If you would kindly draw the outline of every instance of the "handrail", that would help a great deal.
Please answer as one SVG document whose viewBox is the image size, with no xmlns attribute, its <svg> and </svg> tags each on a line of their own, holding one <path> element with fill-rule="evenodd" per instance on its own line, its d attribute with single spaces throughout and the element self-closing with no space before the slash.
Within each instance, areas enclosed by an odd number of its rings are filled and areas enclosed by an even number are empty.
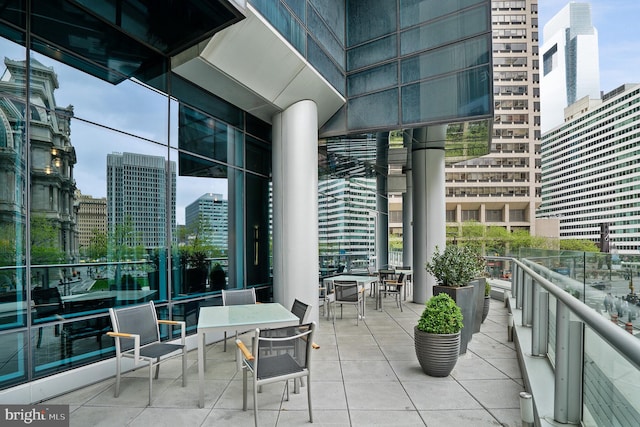
<svg viewBox="0 0 640 427">
<path fill-rule="evenodd" d="M 535 264 L 531 261 L 525 260 L 524 262 L 514 258 L 511 262 L 514 262 L 536 281 L 536 283 L 542 287 L 565 305 L 604 340 L 609 343 L 612 347 L 618 350 L 621 355 L 638 369 L 640 369 L 640 340 L 612 323 L 612 322 L 605 319 L 595 311 L 533 270 L 524 263 Z"/>
</svg>

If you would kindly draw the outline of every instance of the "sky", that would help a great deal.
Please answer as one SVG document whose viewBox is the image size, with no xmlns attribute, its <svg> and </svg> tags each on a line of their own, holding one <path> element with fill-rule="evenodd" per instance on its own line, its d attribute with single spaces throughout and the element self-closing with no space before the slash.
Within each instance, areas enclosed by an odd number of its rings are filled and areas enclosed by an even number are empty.
<svg viewBox="0 0 640 427">
<path fill-rule="evenodd" d="M 640 33 L 638 29 L 640 14 L 640 0 L 592 0 L 583 2 L 591 4 L 592 23 L 598 32 L 600 75 L 600 90 L 606 93 L 625 83 L 640 83 Z M 569 2 L 565 0 L 539 0 L 538 5 L 539 14 L 540 47 L 543 43 L 543 29 L 545 24 Z"/>
</svg>

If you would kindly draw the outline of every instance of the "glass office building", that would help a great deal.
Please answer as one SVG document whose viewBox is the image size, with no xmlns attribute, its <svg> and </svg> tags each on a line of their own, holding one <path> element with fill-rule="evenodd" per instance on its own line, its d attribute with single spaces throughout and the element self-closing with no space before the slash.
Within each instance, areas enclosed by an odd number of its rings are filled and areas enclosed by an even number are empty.
<svg viewBox="0 0 640 427">
<path fill-rule="evenodd" d="M 405 168 L 412 171 L 417 242 L 434 241 L 422 225 L 433 224 L 444 230 L 444 163 L 487 153 L 488 138 L 466 138 L 464 133 L 450 131 L 452 124 L 488 123 L 492 120 L 491 3 L 486 0 L 372 0 L 365 3 L 353 0 L 267 0 L 129 1 L 8 1 L 0 11 L 0 48 L 4 62 L 0 93 L 0 392 L 33 402 L 112 375 L 113 341 L 104 334 L 110 327 L 107 308 L 154 299 L 161 318 L 185 319 L 194 333 L 199 304 L 220 304 L 216 263 L 223 267 L 225 288 L 257 287 L 259 298 L 288 304 L 294 294 L 303 299 L 317 298 L 318 260 L 318 169 L 344 175 L 344 171 L 326 169 L 326 145 L 364 135 L 375 144 L 376 159 L 367 169 L 351 171 L 346 178 L 375 177 L 376 204 L 380 204 L 390 160 L 389 131 L 400 131 L 404 137 Z M 206 245 L 196 246 L 177 238 L 187 205 L 205 193 L 221 194 L 228 200 L 226 257 L 220 260 Z M 79 193 L 107 199 L 107 212 L 119 212 L 106 231 L 96 228 L 81 248 L 78 236 Z M 136 155 L 136 166 L 114 175 L 108 159 Z M 427 258 L 424 247 L 413 253 L 414 263 Z M 136 181 L 146 188 L 129 187 Z"/>
</svg>

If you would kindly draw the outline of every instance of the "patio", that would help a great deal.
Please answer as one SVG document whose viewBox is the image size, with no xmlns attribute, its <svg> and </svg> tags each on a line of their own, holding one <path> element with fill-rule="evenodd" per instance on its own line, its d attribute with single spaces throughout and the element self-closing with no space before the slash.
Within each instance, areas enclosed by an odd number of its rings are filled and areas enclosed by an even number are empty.
<svg viewBox="0 0 640 427">
<path fill-rule="evenodd" d="M 414 352 L 412 332 L 423 306 L 406 301 L 403 313 L 393 303 L 386 304 L 383 311 L 374 311 L 374 298 L 367 298 L 366 318 L 356 327 L 354 307 L 345 307 L 343 320 L 338 317 L 335 324 L 323 317 L 314 340 L 322 347 L 314 352 L 312 362 L 312 388 L 314 425 L 357 426 L 387 425 L 400 426 L 445 426 L 465 424 L 475 426 L 521 426 L 518 393 L 524 390 L 514 344 L 507 341 L 507 310 L 501 301 L 493 300 L 488 318 L 469 344 L 467 353 L 461 356 L 452 374 L 446 378 L 432 378 L 422 373 Z M 114 379 L 104 381 L 44 402 L 54 404 L 70 404 L 70 426 L 212 426 L 216 425 L 253 426 L 252 409 L 242 412 L 242 373 L 236 371 L 234 351 L 223 352 L 221 342 L 207 347 L 207 370 L 205 374 L 205 409 L 198 408 L 198 386 L 197 349 L 189 353 L 188 380 L 187 387 L 181 388 L 179 359 L 165 363 L 160 370 L 160 379 L 154 380 L 152 405 L 147 407 L 148 392 L 147 369 L 141 369 L 124 375 L 119 398 L 113 398 Z M 290 395 L 290 401 L 284 401 L 284 383 L 265 386 L 259 397 L 260 424 L 266 426 L 300 426 L 308 423 L 306 392 Z M 249 409 L 253 403 L 249 395 Z"/>
</svg>

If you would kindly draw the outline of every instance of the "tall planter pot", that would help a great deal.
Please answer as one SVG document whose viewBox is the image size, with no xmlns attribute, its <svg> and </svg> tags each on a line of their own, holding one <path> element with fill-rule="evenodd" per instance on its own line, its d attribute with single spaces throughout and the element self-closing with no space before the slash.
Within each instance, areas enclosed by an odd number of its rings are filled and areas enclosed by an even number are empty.
<svg viewBox="0 0 640 427">
<path fill-rule="evenodd" d="M 446 293 L 453 299 L 460 308 L 463 316 L 463 322 L 464 326 L 461 332 L 459 354 L 463 354 L 466 353 L 468 343 L 471 339 L 475 326 L 476 306 L 476 302 L 474 290 L 474 286 L 470 285 L 458 287 L 454 287 L 439 285 L 435 285 L 433 288 L 433 294 Z"/>
<path fill-rule="evenodd" d="M 446 377 L 451 373 L 457 362 L 460 349 L 461 333 L 451 334 L 435 334 L 424 332 L 414 326 L 414 338 L 416 355 L 424 373 L 430 376 L 437 377 Z"/>
<path fill-rule="evenodd" d="M 474 287 L 475 312 L 473 328 L 473 333 L 479 332 L 483 319 L 482 320 L 484 301 L 484 296 L 485 290 L 486 278 L 479 278 L 470 282 Z"/>
<path fill-rule="evenodd" d="M 491 298 L 490 296 L 486 296 L 485 295 L 484 300 L 482 315 L 482 321 L 483 323 L 486 319 L 488 315 L 490 308 L 490 302 Z"/>
</svg>

